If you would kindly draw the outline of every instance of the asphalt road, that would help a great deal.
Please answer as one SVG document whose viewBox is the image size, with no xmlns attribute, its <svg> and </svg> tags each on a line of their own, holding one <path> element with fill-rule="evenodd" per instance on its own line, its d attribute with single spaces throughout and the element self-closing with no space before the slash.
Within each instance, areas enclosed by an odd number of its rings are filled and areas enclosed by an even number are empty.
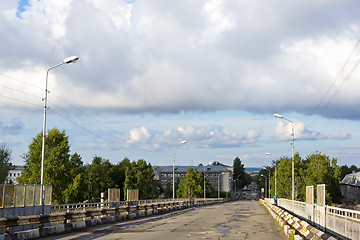
<svg viewBox="0 0 360 240">
<path fill-rule="evenodd" d="M 43 239 L 79 240 L 92 239 L 107 240 L 111 239 L 148 240 L 157 240 L 168 239 L 172 240 L 189 239 L 221 239 L 228 240 L 237 239 L 258 240 L 267 239 L 271 240 L 278 239 L 287 239 L 278 226 L 275 221 L 263 206 L 257 200 L 241 200 L 222 204 L 214 205 L 197 208 L 193 208 L 161 215 L 157 215 L 110 224 L 98 226 L 81 231 L 57 236 L 48 237 Z"/>
</svg>

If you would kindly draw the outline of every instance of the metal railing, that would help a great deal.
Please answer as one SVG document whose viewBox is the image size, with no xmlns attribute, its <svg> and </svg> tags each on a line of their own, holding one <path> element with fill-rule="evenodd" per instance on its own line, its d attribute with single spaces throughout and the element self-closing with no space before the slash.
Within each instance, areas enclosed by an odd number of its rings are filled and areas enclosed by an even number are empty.
<svg viewBox="0 0 360 240">
<path fill-rule="evenodd" d="M 41 184 L 24 184 L 26 185 L 19 184 L 15 185 L 7 184 L 0 184 L 0 209 L 19 207 L 32 207 L 41 205 L 40 199 L 41 193 Z M 51 203 L 52 190 L 52 186 L 48 185 L 44 185 L 44 205 L 50 205 Z"/>
<path fill-rule="evenodd" d="M 183 201 L 193 201 L 196 205 L 196 203 L 205 201 L 209 203 L 212 202 L 223 201 L 223 199 L 213 198 L 195 198 L 191 199 L 187 198 L 180 198 L 174 199 L 170 198 L 168 199 L 155 199 L 141 200 L 134 202 L 123 201 L 119 202 L 108 202 L 86 203 L 66 204 L 62 204 L 52 205 L 51 208 L 51 213 L 64 212 L 78 211 L 96 209 L 113 208 L 132 205 L 141 206 L 149 204 L 166 203 L 176 202 Z"/>
<path fill-rule="evenodd" d="M 309 222 L 313 225 L 318 227 L 322 230 L 326 232 L 330 233 L 342 239 L 360 239 L 360 211 L 358 211 L 329 206 L 327 205 L 321 206 L 317 204 L 308 204 L 304 202 L 294 201 L 292 202 L 291 200 L 280 198 L 282 199 L 278 199 L 278 206 L 279 206 L 291 212 Z M 269 203 L 273 203 L 273 199 L 265 199 Z"/>
<path fill-rule="evenodd" d="M 100 218 L 108 217 L 112 216 L 120 220 L 126 218 L 132 214 L 142 216 L 141 214 L 145 215 L 150 211 L 165 211 L 173 209 L 179 209 L 193 206 L 224 202 L 230 201 L 230 199 L 216 198 L 209 198 L 205 199 L 201 198 L 202 199 L 165 199 L 143 200 L 139 201 L 139 203 L 135 205 L 129 204 L 129 202 L 119 202 L 117 207 L 111 207 L 111 203 L 86 203 L 57 205 L 53 206 L 52 213 L 43 215 L 33 215 L 23 216 L 4 218 L 0 218 L 0 229 L 4 230 L 4 228 L 9 235 L 16 231 L 15 228 L 31 225 L 40 228 L 46 225 L 50 225 L 63 224 L 73 222 L 83 221 Z"/>
</svg>

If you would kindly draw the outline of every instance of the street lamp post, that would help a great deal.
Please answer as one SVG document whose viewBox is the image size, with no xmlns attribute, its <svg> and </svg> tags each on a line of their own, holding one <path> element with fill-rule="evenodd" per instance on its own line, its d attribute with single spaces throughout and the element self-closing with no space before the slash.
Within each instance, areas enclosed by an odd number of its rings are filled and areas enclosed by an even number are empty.
<svg viewBox="0 0 360 240">
<path fill-rule="evenodd" d="M 271 198 L 271 190 L 270 179 L 271 181 L 270 174 L 270 169 L 264 167 L 262 168 L 269 171 L 269 178 L 268 179 L 269 183 L 268 194 L 269 198 Z"/>
<path fill-rule="evenodd" d="M 277 195 L 277 161 L 275 158 L 275 195 Z M 266 155 L 270 155 L 272 154 L 267 152 Z"/>
<path fill-rule="evenodd" d="M 48 79 L 49 71 L 54 68 L 55 68 L 64 64 L 73 63 L 75 63 L 79 58 L 75 56 L 74 56 L 64 59 L 63 62 L 62 62 L 47 69 L 46 76 L 45 96 L 43 100 L 44 100 L 44 112 L 43 131 L 42 151 L 41 166 L 41 197 L 40 199 L 42 207 L 42 212 L 44 215 L 44 165 L 45 151 L 45 147 L 46 127 L 46 115 L 47 105 L 48 85 Z"/>
<path fill-rule="evenodd" d="M 294 130 L 294 122 L 290 120 L 285 118 L 281 115 L 277 114 L 274 114 L 274 117 L 283 119 L 291 123 L 292 125 L 292 201 L 294 201 L 294 141 L 295 137 Z"/>
<path fill-rule="evenodd" d="M 173 199 L 175 199 L 175 148 L 177 145 L 186 144 L 187 142 L 188 141 L 184 140 L 179 143 L 175 145 L 174 144 L 173 155 L 173 185 L 172 183 L 173 187 Z"/>
</svg>

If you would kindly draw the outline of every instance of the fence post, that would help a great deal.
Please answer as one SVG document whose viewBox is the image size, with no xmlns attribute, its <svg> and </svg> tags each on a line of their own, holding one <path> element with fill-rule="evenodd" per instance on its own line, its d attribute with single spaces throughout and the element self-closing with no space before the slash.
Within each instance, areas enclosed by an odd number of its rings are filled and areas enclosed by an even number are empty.
<svg viewBox="0 0 360 240">
<path fill-rule="evenodd" d="M 326 216 L 325 197 L 325 184 L 319 184 L 321 185 L 317 185 L 317 205 L 319 217 L 318 215 L 319 222 L 318 223 L 321 229 L 325 231 L 326 231 Z"/>
<path fill-rule="evenodd" d="M 101 208 L 102 210 L 104 206 L 105 194 L 104 192 L 101 192 Z"/>
<path fill-rule="evenodd" d="M 306 212 L 308 216 L 306 217 L 312 222 L 314 222 L 314 187 L 312 186 L 306 186 Z"/>
</svg>

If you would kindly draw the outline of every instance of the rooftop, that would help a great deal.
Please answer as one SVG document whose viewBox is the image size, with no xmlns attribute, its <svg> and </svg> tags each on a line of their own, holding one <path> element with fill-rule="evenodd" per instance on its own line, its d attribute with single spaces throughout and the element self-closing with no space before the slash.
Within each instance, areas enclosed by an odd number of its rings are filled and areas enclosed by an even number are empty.
<svg viewBox="0 0 360 240">
<path fill-rule="evenodd" d="M 355 186 L 360 187 L 360 172 L 356 172 L 356 173 L 347 174 L 344 178 L 340 183 L 342 184 Z"/>
<path fill-rule="evenodd" d="M 217 173 L 228 172 L 232 172 L 223 166 L 219 165 L 206 165 L 208 166 L 175 166 L 175 171 L 178 172 L 187 172 L 187 168 L 191 167 L 199 172 L 203 172 L 205 167 L 205 171 L 208 172 Z M 173 166 L 167 166 L 167 167 L 161 170 L 161 172 L 166 173 L 172 173 L 173 171 Z"/>
</svg>

